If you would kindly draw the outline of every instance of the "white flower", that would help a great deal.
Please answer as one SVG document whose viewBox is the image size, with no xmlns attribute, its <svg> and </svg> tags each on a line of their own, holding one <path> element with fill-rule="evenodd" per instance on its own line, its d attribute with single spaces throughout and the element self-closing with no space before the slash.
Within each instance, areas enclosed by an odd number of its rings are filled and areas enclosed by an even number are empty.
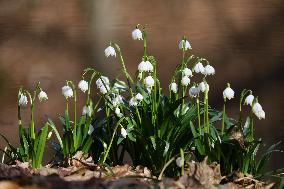
<svg viewBox="0 0 284 189">
<path fill-rule="evenodd" d="M 86 115 L 91 116 L 92 111 L 91 106 L 86 106 L 86 104 L 83 108 L 82 113 L 82 115 Z"/>
<path fill-rule="evenodd" d="M 65 97 L 66 98 L 73 97 L 73 91 L 71 87 L 66 85 L 67 86 L 62 87 L 62 93 Z"/>
<path fill-rule="evenodd" d="M 88 135 L 91 135 L 93 133 L 94 129 L 94 127 L 90 124 L 89 126 Z"/>
<path fill-rule="evenodd" d="M 184 86 L 188 86 L 186 85 L 190 84 L 190 80 L 187 76 L 183 76 L 181 82 L 181 84 Z"/>
<path fill-rule="evenodd" d="M 99 89 L 100 86 L 109 85 L 110 83 L 108 77 L 103 76 L 99 76 L 101 77 L 96 80 L 96 84 Z"/>
<path fill-rule="evenodd" d="M 154 80 L 152 76 L 148 76 L 144 79 L 144 83 L 147 88 L 150 88 L 154 86 Z"/>
<path fill-rule="evenodd" d="M 132 97 L 129 102 L 129 105 L 132 106 L 137 106 L 138 104 L 138 102 L 136 98 L 134 97 Z"/>
<path fill-rule="evenodd" d="M 201 82 L 198 86 L 200 91 L 203 92 L 205 92 L 206 88 L 207 90 L 208 92 L 209 90 L 209 85 L 207 82 L 205 86 L 205 82 Z"/>
<path fill-rule="evenodd" d="M 179 45 L 179 49 L 183 50 L 181 49 L 183 49 L 183 46 L 185 50 L 192 49 L 191 45 L 190 45 L 189 41 L 183 39 L 183 40 L 180 41 Z"/>
<path fill-rule="evenodd" d="M 191 77 L 192 76 L 192 72 L 189 68 L 185 68 L 182 72 L 183 76 L 186 76 Z"/>
<path fill-rule="evenodd" d="M 116 57 L 116 53 L 115 49 L 111 46 L 109 46 L 105 49 L 104 53 L 105 51 L 105 56 L 107 57 L 112 56 Z"/>
<path fill-rule="evenodd" d="M 200 63 L 197 63 L 193 69 L 193 71 L 197 73 L 201 73 L 204 74 L 205 73 L 205 69 L 203 65 L 201 64 L 203 63 L 198 62 Z"/>
<path fill-rule="evenodd" d="M 189 96 L 193 98 L 194 97 L 195 97 L 199 94 L 200 90 L 200 88 L 195 86 L 192 86 L 189 90 Z"/>
<path fill-rule="evenodd" d="M 38 95 L 38 97 L 40 101 L 47 100 L 48 98 L 47 94 L 45 93 L 47 92 L 41 91 Z"/>
<path fill-rule="evenodd" d="M 138 66 L 139 73 L 140 72 L 152 72 L 153 70 L 153 65 L 148 61 L 142 61 Z"/>
<path fill-rule="evenodd" d="M 165 156 L 169 149 L 170 145 L 170 143 L 166 142 L 165 148 L 164 151 L 163 156 Z"/>
<path fill-rule="evenodd" d="M 106 94 L 110 89 L 108 85 L 107 86 L 103 86 L 99 87 L 99 89 L 102 94 Z"/>
<path fill-rule="evenodd" d="M 123 103 L 123 99 L 121 95 L 117 95 L 116 97 L 112 99 L 112 104 L 114 107 L 118 106 L 118 105 Z"/>
<path fill-rule="evenodd" d="M 138 101 L 144 100 L 142 99 L 145 97 L 142 97 L 144 96 L 139 93 L 137 93 L 135 97 Z"/>
<path fill-rule="evenodd" d="M 115 113 L 118 117 L 122 117 L 123 115 L 120 110 L 120 108 L 116 107 L 115 112 Z"/>
<path fill-rule="evenodd" d="M 253 113 L 260 119 L 265 119 L 265 112 L 263 110 L 261 105 L 260 105 L 258 102 L 254 104 L 252 108 Z"/>
<path fill-rule="evenodd" d="M 126 90 L 126 86 L 125 82 L 121 81 L 118 81 L 114 84 L 113 89 L 117 92 L 121 91 L 122 92 Z"/>
<path fill-rule="evenodd" d="M 18 102 L 20 106 L 26 106 L 28 103 L 27 95 L 26 97 L 24 94 L 20 94 L 19 102 Z"/>
<path fill-rule="evenodd" d="M 205 69 L 204 74 L 207 75 L 214 75 L 215 74 L 215 70 L 214 67 L 208 64 L 208 65 L 205 66 Z"/>
<path fill-rule="evenodd" d="M 178 89 L 177 84 L 174 82 L 169 85 L 170 91 L 174 92 L 172 93 L 177 93 Z"/>
<path fill-rule="evenodd" d="M 176 164 L 178 167 L 182 167 L 183 166 L 183 162 L 181 157 L 177 157 L 179 158 L 176 158 Z"/>
<path fill-rule="evenodd" d="M 234 92 L 230 87 L 229 85 L 223 92 L 223 98 L 225 99 L 229 99 L 229 100 L 233 98 L 234 98 Z"/>
<path fill-rule="evenodd" d="M 126 138 L 127 136 L 127 132 L 122 126 L 121 130 L 121 134 L 123 138 Z"/>
<path fill-rule="evenodd" d="M 251 118 L 247 117 L 244 127 L 246 129 L 249 127 L 250 123 L 250 119 Z"/>
<path fill-rule="evenodd" d="M 254 96 L 252 94 L 248 95 L 245 99 L 245 100 L 244 104 L 252 106 L 253 100 L 254 100 Z"/>
<path fill-rule="evenodd" d="M 137 40 L 143 40 L 143 35 L 140 29 L 137 28 L 133 30 L 132 33 L 132 38 L 135 40 L 139 39 Z"/>
<path fill-rule="evenodd" d="M 83 92 L 85 93 L 88 89 L 88 82 L 84 80 L 81 80 L 78 84 L 78 88 Z"/>
</svg>

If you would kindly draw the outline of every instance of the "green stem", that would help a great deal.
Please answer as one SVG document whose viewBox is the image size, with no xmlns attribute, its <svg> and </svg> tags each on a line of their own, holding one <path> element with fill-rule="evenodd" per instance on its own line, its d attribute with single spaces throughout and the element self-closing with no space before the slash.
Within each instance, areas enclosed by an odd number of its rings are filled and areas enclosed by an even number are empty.
<svg viewBox="0 0 284 189">
<path fill-rule="evenodd" d="M 143 41 L 144 53 L 144 57 L 147 57 L 147 38 L 146 33 L 147 32 L 143 31 Z"/>
<path fill-rule="evenodd" d="M 197 106 L 198 120 L 198 125 L 200 137 L 201 137 L 202 132 L 201 131 L 201 125 L 200 121 L 201 123 L 200 116 L 200 110 L 199 99 L 197 96 L 196 101 Z"/>
<path fill-rule="evenodd" d="M 66 116 L 70 117 L 69 116 L 69 111 L 68 98 L 66 98 Z"/>
<path fill-rule="evenodd" d="M 75 150 L 77 150 L 78 145 L 77 142 L 77 104 L 76 106 L 77 102 L 76 95 L 76 91 L 74 88 L 74 124 L 73 137 Z"/>
<path fill-rule="evenodd" d="M 225 120 L 225 111 L 226 105 L 225 107 L 226 103 L 226 99 L 224 99 L 223 112 L 222 121 L 221 132 L 222 136 L 224 134 Z"/>
<path fill-rule="evenodd" d="M 21 108 L 19 104 L 18 106 L 18 126 L 22 126 L 21 115 Z"/>
</svg>

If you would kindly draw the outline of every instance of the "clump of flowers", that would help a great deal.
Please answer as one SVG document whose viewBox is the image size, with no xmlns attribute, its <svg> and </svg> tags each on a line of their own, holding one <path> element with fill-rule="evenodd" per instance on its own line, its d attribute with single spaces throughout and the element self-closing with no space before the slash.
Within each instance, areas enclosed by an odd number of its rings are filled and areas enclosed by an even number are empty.
<svg viewBox="0 0 284 189">
<path fill-rule="evenodd" d="M 67 81 L 62 88 L 62 94 L 66 101 L 66 108 L 64 114 L 59 118 L 64 128 L 62 137 L 53 121 L 49 118 L 39 137 L 50 138 L 47 131 L 48 125 L 55 134 L 58 141 L 57 147 L 62 159 L 70 157 L 79 151 L 90 154 L 97 163 L 106 164 L 121 164 L 126 150 L 130 155 L 134 164 L 150 167 L 154 174 L 183 175 L 186 160 L 202 161 L 207 156 L 210 163 L 216 161 L 221 164 L 221 168 L 224 174 L 228 174 L 238 170 L 260 176 L 262 175 L 266 163 L 277 145 L 272 146 L 258 161 L 256 157 L 256 153 L 260 146 L 260 140 L 254 138 L 254 118 L 265 119 L 265 113 L 257 98 L 253 96 L 251 90 L 244 90 L 240 97 L 240 111 L 238 120 L 230 119 L 226 113 L 226 105 L 237 96 L 229 83 L 223 92 L 224 106 L 221 112 L 209 106 L 209 86 L 208 77 L 212 77 L 216 73 L 214 67 L 204 58 L 197 57 L 191 53 L 192 47 L 187 37 L 183 37 L 178 44 L 182 57 L 181 61 L 177 66 L 170 80 L 169 88 L 165 91 L 162 90 L 157 74 L 158 61 L 148 51 L 146 27 L 139 25 L 132 31 L 132 39 L 143 42 L 143 53 L 141 60 L 137 62 L 137 72 L 134 78 L 129 74 L 119 45 L 113 42 L 109 43 L 104 52 L 106 57 L 113 57 L 118 59 L 123 71 L 124 81 L 117 78 L 111 80 L 92 68 L 86 68 L 77 86 L 71 81 Z M 27 138 L 30 147 L 38 140 L 34 132 L 33 112 L 34 108 L 34 100 L 27 91 L 21 89 L 18 96 L 19 108 L 31 102 L 32 112 L 32 121 L 30 125 L 30 130 L 28 135 L 24 133 L 19 112 L 19 123 L 21 135 L 21 146 L 17 157 L 23 161 L 31 160 L 34 156 L 24 156 Z M 87 99 L 79 117 L 77 114 L 77 89 L 85 93 Z M 242 108 L 243 104 L 251 106 L 251 111 L 244 123 Z M 39 88 L 39 101 L 48 100 L 46 93 Z M 91 89 L 100 97 L 94 101 L 91 97 Z M 69 109 L 70 104 L 74 106 L 72 113 Z M 195 78 L 196 75 L 202 75 L 201 80 Z M 38 161 L 34 167 L 38 167 L 42 161 Z"/>
</svg>

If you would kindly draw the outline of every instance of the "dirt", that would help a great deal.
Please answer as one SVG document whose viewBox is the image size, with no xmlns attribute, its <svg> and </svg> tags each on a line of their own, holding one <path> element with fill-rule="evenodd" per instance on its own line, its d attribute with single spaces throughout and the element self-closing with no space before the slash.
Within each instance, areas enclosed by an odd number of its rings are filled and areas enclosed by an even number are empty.
<svg viewBox="0 0 284 189">
<path fill-rule="evenodd" d="M 175 189 L 180 188 L 203 189 L 227 189 L 250 188 L 265 189 L 272 188 L 273 184 L 266 185 L 260 181 L 254 180 L 252 176 L 239 173 L 235 173 L 229 178 L 221 176 L 220 167 L 216 162 L 208 166 L 206 159 L 202 162 L 196 162 L 192 161 L 186 162 L 184 175 L 179 178 L 174 178 L 160 177 L 160 179 L 152 175 L 151 171 L 147 168 L 142 166 L 133 167 L 133 166 L 126 165 L 111 167 L 100 166 L 81 159 L 72 159 L 68 162 L 69 166 L 61 167 L 54 167 L 50 165 L 45 166 L 38 169 L 32 169 L 29 163 L 23 163 L 19 162 L 15 165 L 10 165 L 0 164 L 0 189 L 81 189 L 89 189 L 93 188 L 104 189 L 117 189 L 136 188 L 147 189 L 158 188 L 162 189 L 166 188 Z"/>
</svg>

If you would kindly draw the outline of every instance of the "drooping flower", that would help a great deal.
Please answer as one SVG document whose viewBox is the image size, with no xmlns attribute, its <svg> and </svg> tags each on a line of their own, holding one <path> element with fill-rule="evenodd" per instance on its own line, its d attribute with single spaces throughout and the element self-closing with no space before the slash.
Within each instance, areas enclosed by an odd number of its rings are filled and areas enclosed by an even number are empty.
<svg viewBox="0 0 284 189">
<path fill-rule="evenodd" d="M 185 76 L 183 76 L 181 82 L 182 85 L 185 86 L 189 85 L 190 84 L 190 80 L 189 77 Z"/>
<path fill-rule="evenodd" d="M 129 101 L 129 105 L 132 106 L 137 106 L 138 104 L 138 102 L 136 98 L 134 97 L 132 97 Z"/>
<path fill-rule="evenodd" d="M 265 112 L 263 110 L 261 105 L 257 102 L 253 105 L 252 109 L 253 113 L 260 119 L 265 119 Z"/>
<path fill-rule="evenodd" d="M 191 77 L 192 76 L 192 72 L 189 68 L 185 68 L 182 72 L 183 77 L 184 76 Z"/>
<path fill-rule="evenodd" d="M 214 67 L 208 64 L 209 65 L 206 65 L 204 69 L 205 69 L 204 74 L 207 75 L 214 75 L 215 73 L 215 71 Z"/>
<path fill-rule="evenodd" d="M 127 136 L 127 132 L 122 126 L 121 130 L 121 134 L 123 138 L 126 138 Z"/>
<path fill-rule="evenodd" d="M 248 95 L 245 99 L 245 100 L 244 104 L 252 106 L 253 100 L 254 100 L 254 96 L 252 94 Z"/>
<path fill-rule="evenodd" d="M 153 70 L 153 64 L 152 66 L 151 62 L 147 61 L 142 61 L 138 66 L 139 73 L 140 72 L 152 72 Z"/>
<path fill-rule="evenodd" d="M 85 93 L 88 89 L 88 82 L 84 80 L 81 80 L 78 84 L 78 88 L 83 92 Z"/>
<path fill-rule="evenodd" d="M 151 62 L 150 61 L 146 61 L 146 65 L 147 69 L 146 71 L 151 72 L 153 72 L 153 66 Z"/>
<path fill-rule="evenodd" d="M 199 94 L 200 90 L 200 88 L 195 86 L 192 86 L 189 90 L 189 96 L 193 98 L 195 97 Z"/>
<path fill-rule="evenodd" d="M 132 33 L 132 38 L 135 40 L 143 40 L 143 35 L 140 29 L 137 28 L 133 30 Z"/>
<path fill-rule="evenodd" d="M 201 73 L 204 74 L 205 73 L 205 69 L 203 65 L 201 64 L 203 63 L 198 62 L 200 63 L 198 63 L 194 66 L 193 71 L 197 73 Z"/>
<path fill-rule="evenodd" d="M 188 40 L 183 39 L 183 40 L 180 41 L 179 45 L 179 49 L 182 49 L 180 50 L 184 49 L 185 50 L 192 49 L 192 48 Z"/>
<path fill-rule="evenodd" d="M 144 96 L 139 93 L 138 92 L 135 96 L 135 98 L 139 101 L 143 100 L 144 97 L 142 97 Z"/>
<path fill-rule="evenodd" d="M 172 93 L 177 93 L 178 89 L 178 87 L 176 83 L 174 82 L 169 85 L 170 91 L 174 92 Z"/>
<path fill-rule="evenodd" d="M 123 103 L 123 99 L 121 95 L 116 95 L 116 97 L 112 99 L 112 105 L 115 107 Z"/>
<path fill-rule="evenodd" d="M 106 94 L 110 89 L 108 85 L 104 86 L 100 86 L 99 89 L 102 94 Z"/>
<path fill-rule="evenodd" d="M 112 56 L 116 57 L 116 53 L 115 49 L 111 46 L 109 46 L 105 49 L 104 53 L 105 51 L 105 56 L 107 57 Z"/>
<path fill-rule="evenodd" d="M 201 82 L 198 86 L 201 92 L 205 92 L 207 88 L 207 91 L 209 91 L 209 85 L 207 82 L 205 85 L 205 82 Z"/>
<path fill-rule="evenodd" d="M 230 100 L 230 99 L 234 98 L 234 91 L 231 89 L 229 83 L 227 87 L 223 92 L 223 98 L 226 99 Z"/>
<path fill-rule="evenodd" d="M 48 98 L 47 94 L 45 93 L 47 92 L 41 91 L 40 92 L 38 95 L 38 97 L 40 101 L 47 100 Z"/>
<path fill-rule="evenodd" d="M 108 77 L 104 76 L 99 76 L 101 77 L 96 80 L 96 84 L 98 88 L 101 86 L 105 85 L 109 85 L 110 83 Z"/>
<path fill-rule="evenodd" d="M 91 116 L 92 112 L 92 110 L 90 106 L 86 106 L 86 104 L 83 108 L 82 113 L 82 115 L 86 115 Z"/>
<path fill-rule="evenodd" d="M 62 93 L 65 97 L 66 98 L 74 97 L 73 96 L 73 91 L 71 87 L 67 85 L 63 87 L 62 88 Z"/>
<path fill-rule="evenodd" d="M 120 108 L 116 107 L 115 109 L 115 113 L 118 117 L 122 117 L 123 115 L 120 110 Z"/>
<path fill-rule="evenodd" d="M 144 79 L 144 83 L 147 88 L 152 88 L 153 87 L 155 82 L 154 81 L 153 77 L 152 76 L 148 76 Z"/>
<path fill-rule="evenodd" d="M 177 157 L 179 158 L 176 158 L 176 164 L 178 167 L 182 167 L 183 166 L 183 162 L 181 157 Z"/>
<path fill-rule="evenodd" d="M 20 94 L 19 102 L 18 102 L 20 106 L 26 106 L 28 104 L 28 100 L 26 95 L 22 94 Z"/>
<path fill-rule="evenodd" d="M 94 127 L 90 124 L 89 126 L 88 135 L 91 135 L 93 133 L 94 129 Z"/>
</svg>

